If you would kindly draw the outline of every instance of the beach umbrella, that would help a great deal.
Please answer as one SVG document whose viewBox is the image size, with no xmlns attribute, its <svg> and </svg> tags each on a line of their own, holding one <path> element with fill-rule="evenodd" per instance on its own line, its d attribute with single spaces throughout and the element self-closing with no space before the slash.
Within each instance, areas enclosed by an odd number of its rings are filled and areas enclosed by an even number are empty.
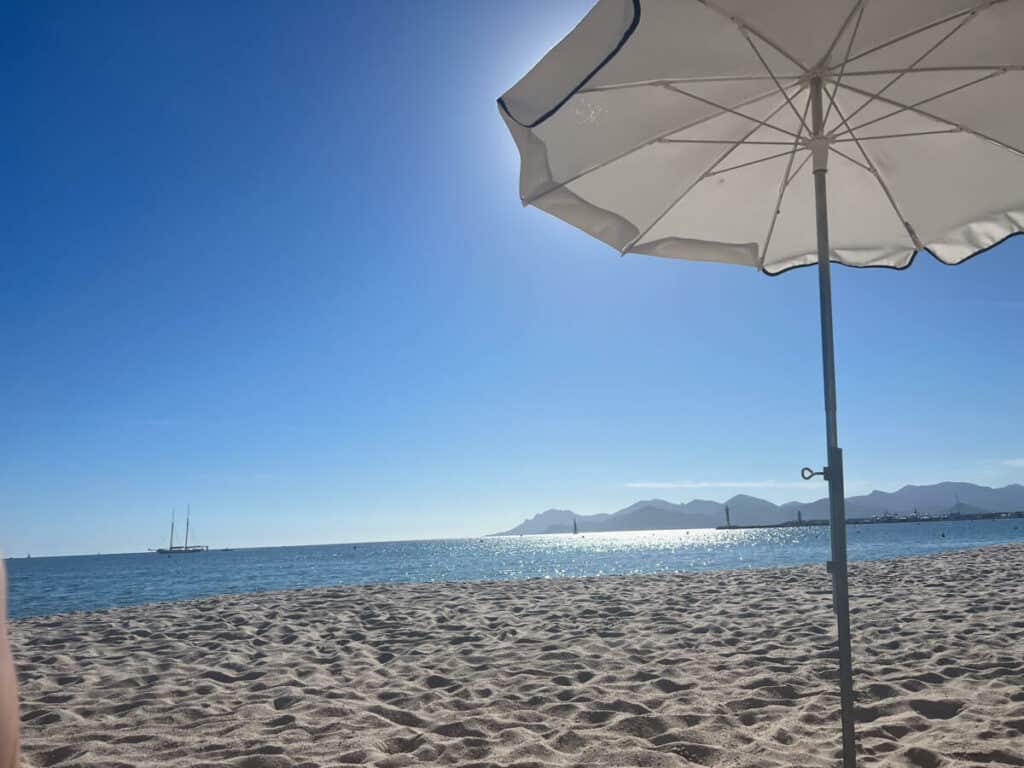
<svg viewBox="0 0 1024 768">
<path fill-rule="evenodd" d="M 826 467 L 830 510 L 832 599 L 837 617 L 844 767 L 855 763 L 842 455 L 837 436 L 830 261 L 854 267 L 906 268 L 921 253 L 947 264 L 960 263 L 1024 229 L 1024 0 L 600 0 L 575 28 L 497 102 L 521 156 L 520 199 L 569 223 L 625 253 L 743 265 L 773 276 L 797 267 L 817 265 L 826 417 Z"/>
</svg>

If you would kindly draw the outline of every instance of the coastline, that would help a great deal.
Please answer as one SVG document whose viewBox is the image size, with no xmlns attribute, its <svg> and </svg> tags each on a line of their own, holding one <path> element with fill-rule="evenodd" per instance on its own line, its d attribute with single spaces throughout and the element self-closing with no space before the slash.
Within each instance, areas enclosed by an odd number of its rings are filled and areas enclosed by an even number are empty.
<svg viewBox="0 0 1024 768">
<path fill-rule="evenodd" d="M 116 765 L 234 765 L 244 768 L 362 764 L 392 767 L 420 764 L 478 765 L 832 766 L 839 738 L 829 579 L 821 565 L 763 569 L 507 581 L 379 584 L 253 593 L 23 619 L 12 622 L 12 644 L 21 685 L 24 751 L 27 766 Z M 1024 602 L 1024 544 L 1013 544 L 850 564 L 860 741 L 864 765 L 931 765 L 1024 764 L 1024 621 L 1019 612 Z"/>
<path fill-rule="evenodd" d="M 828 529 L 824 525 L 752 531 L 679 530 L 630 533 L 433 540 L 212 551 L 185 558 L 160 556 L 149 553 L 8 561 L 10 617 L 21 618 L 208 597 L 225 594 L 377 583 L 510 580 L 534 578 L 727 570 L 821 564 L 829 557 Z M 850 560 L 872 560 L 1024 541 L 1023 525 L 1013 519 L 980 521 L 851 527 L 847 535 Z"/>
</svg>

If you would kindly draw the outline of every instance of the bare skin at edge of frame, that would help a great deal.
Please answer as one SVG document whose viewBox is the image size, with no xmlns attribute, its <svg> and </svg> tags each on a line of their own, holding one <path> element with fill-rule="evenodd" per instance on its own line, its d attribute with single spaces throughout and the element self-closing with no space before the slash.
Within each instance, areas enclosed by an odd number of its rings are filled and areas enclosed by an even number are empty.
<svg viewBox="0 0 1024 768">
<path fill-rule="evenodd" d="M 10 650 L 7 621 L 6 590 L 6 577 L 3 565 L 0 561 L 0 768 L 16 768 L 18 761 L 18 730 L 19 726 L 18 705 L 16 690 L 16 677 Z"/>
</svg>

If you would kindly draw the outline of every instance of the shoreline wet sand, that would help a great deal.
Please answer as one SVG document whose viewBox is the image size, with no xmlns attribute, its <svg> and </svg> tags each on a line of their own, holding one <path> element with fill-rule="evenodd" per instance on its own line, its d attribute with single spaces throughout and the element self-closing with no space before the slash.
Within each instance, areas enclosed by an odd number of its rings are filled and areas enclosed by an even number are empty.
<svg viewBox="0 0 1024 768">
<path fill-rule="evenodd" d="M 832 766 L 840 743 L 830 584 L 823 565 L 772 569 L 521 581 L 351 586 L 236 595 L 14 621 L 11 638 L 21 687 L 24 764 L 31 766 L 230 766 L 268 768 L 356 765 L 565 766 Z M 850 565 L 861 765 L 942 767 L 1024 765 L 1024 545 L 1016 544 Z"/>
</svg>

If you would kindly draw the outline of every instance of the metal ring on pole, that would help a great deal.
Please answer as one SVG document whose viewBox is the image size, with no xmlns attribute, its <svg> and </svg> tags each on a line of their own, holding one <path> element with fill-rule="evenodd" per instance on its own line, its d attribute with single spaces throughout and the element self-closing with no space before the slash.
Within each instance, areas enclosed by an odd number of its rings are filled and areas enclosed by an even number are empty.
<svg viewBox="0 0 1024 768">
<path fill-rule="evenodd" d="M 827 469 L 823 469 L 820 471 L 815 471 L 808 467 L 803 467 L 800 472 L 802 479 L 806 480 L 810 480 L 816 476 L 820 476 L 825 477 Z"/>
</svg>

